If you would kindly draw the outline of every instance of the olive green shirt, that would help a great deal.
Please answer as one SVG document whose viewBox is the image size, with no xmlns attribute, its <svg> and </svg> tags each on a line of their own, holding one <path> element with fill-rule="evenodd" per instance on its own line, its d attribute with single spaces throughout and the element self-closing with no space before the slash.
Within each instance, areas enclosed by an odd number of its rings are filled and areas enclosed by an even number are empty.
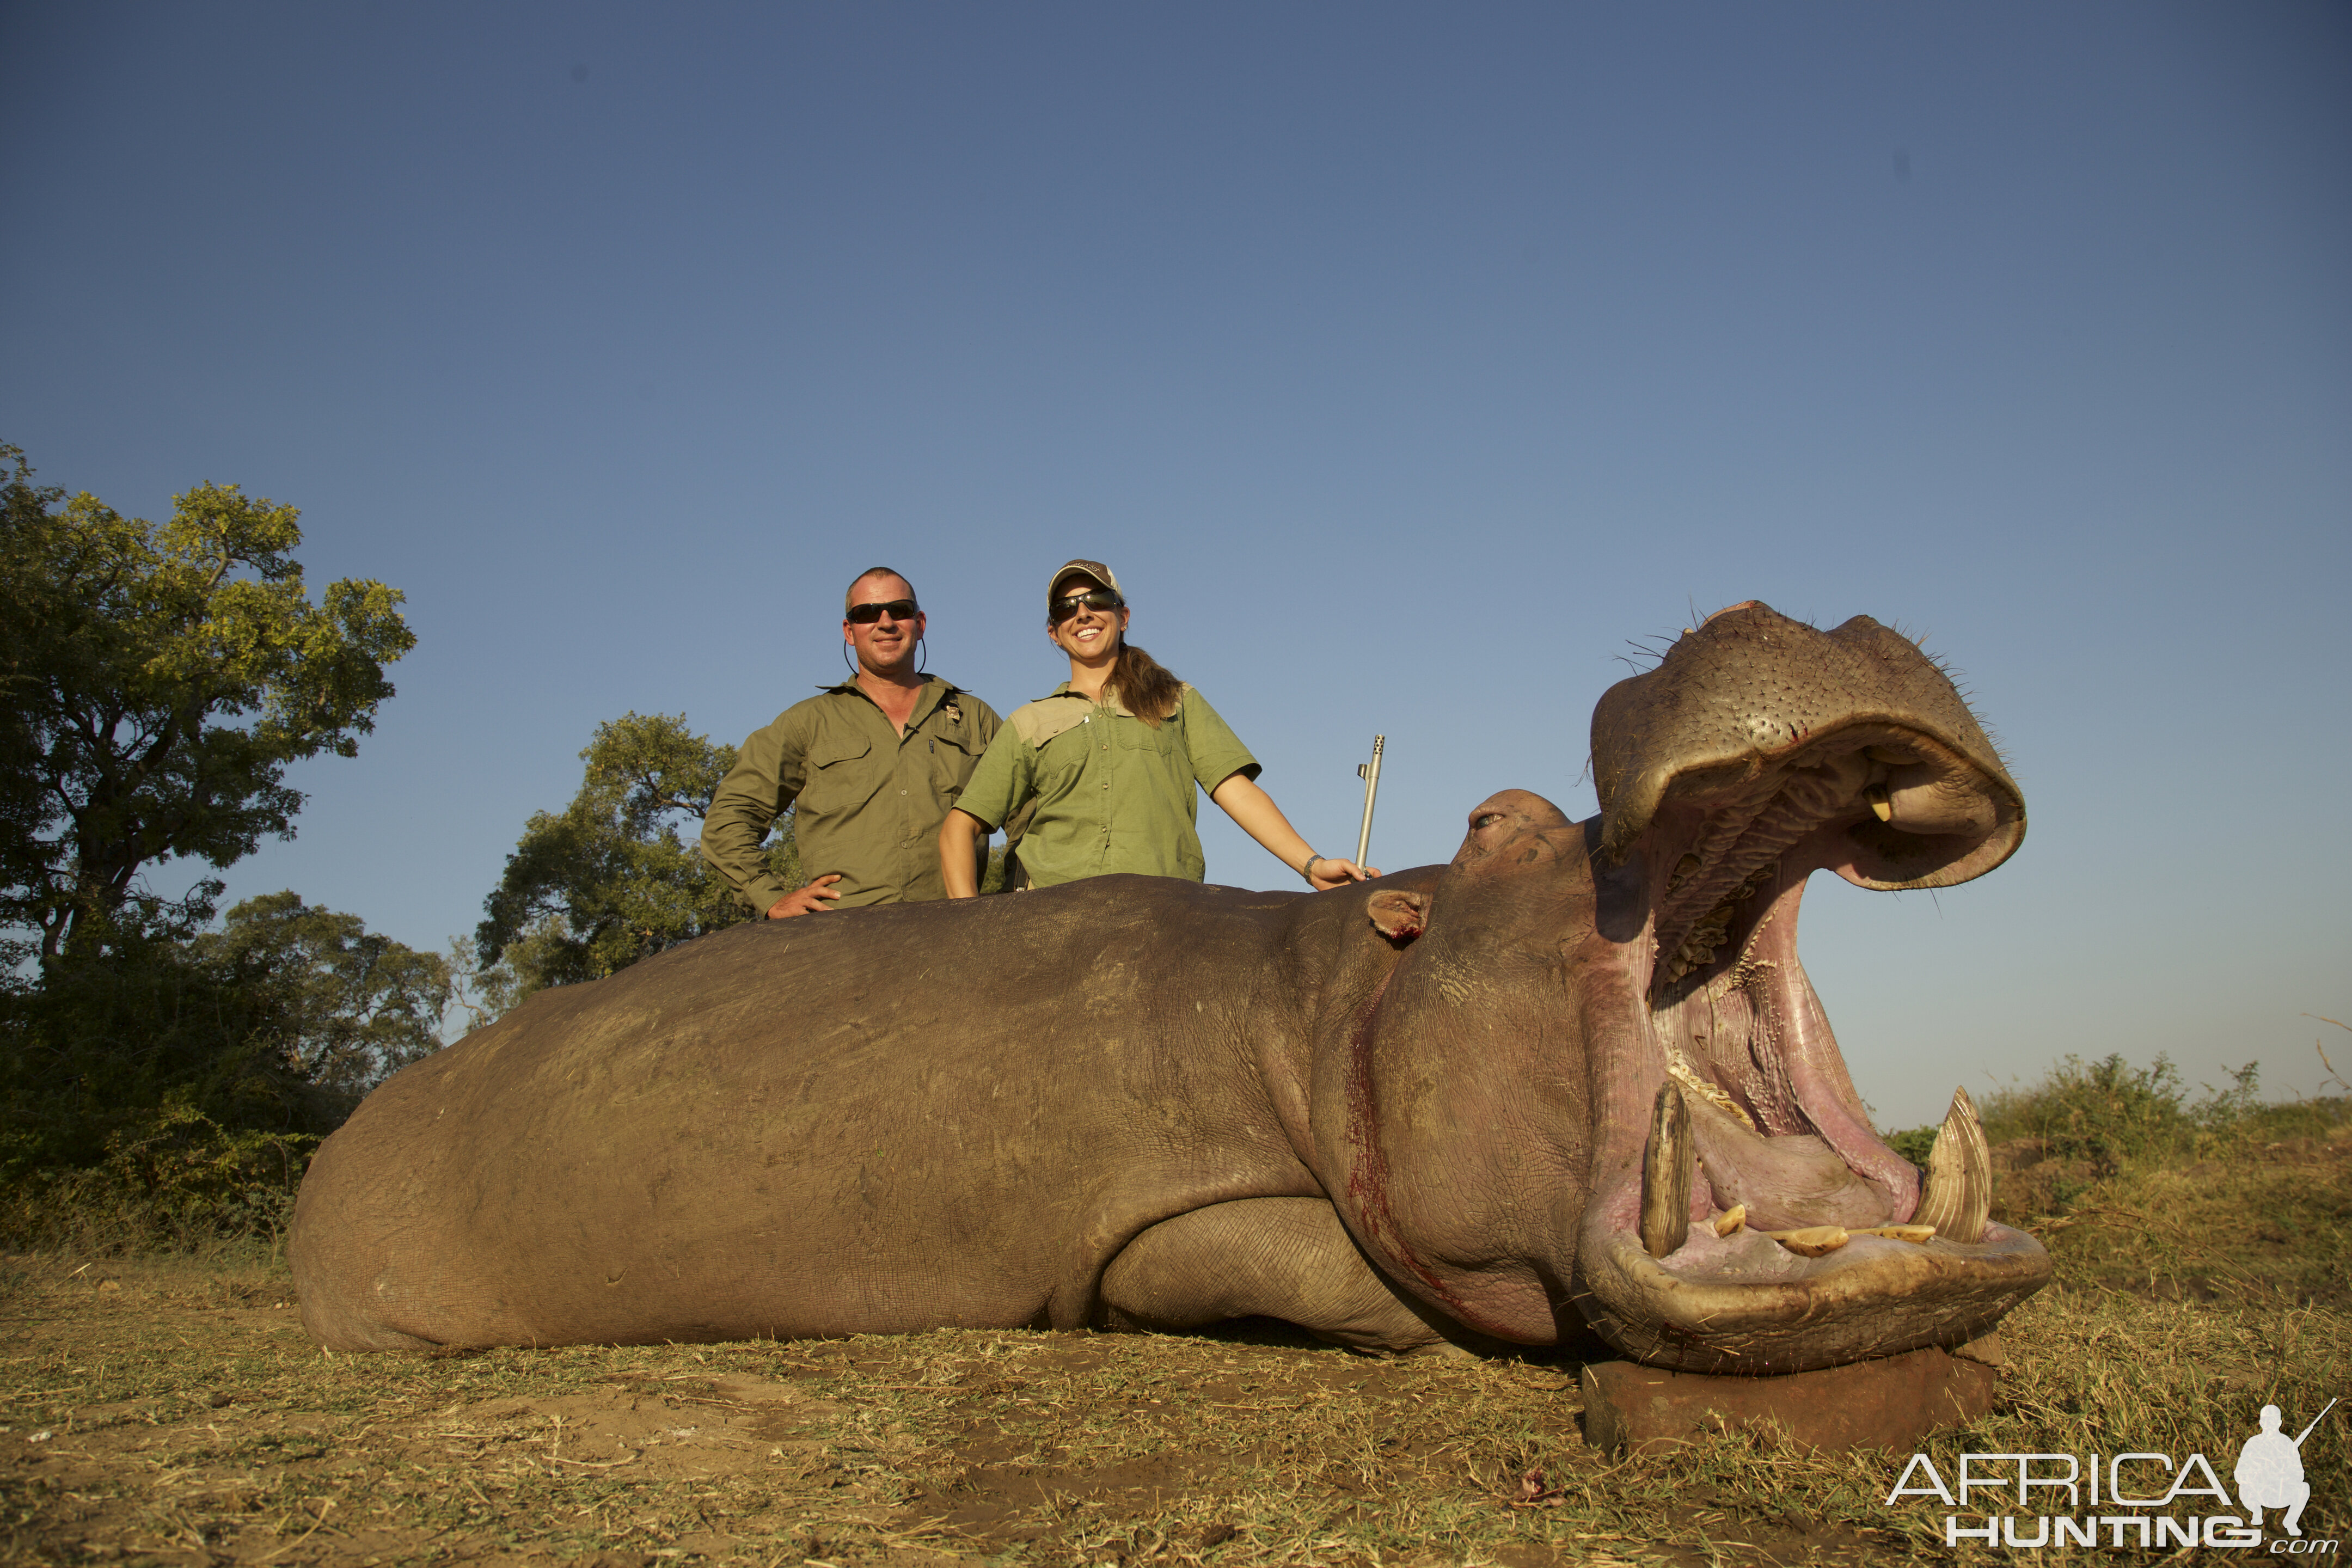
<svg viewBox="0 0 2352 1568">
<path fill-rule="evenodd" d="M 1213 709 L 1187 684 L 1175 710 L 1154 729 L 1116 700 L 1098 705 L 1062 684 L 1054 694 L 1017 709 L 992 743 L 955 805 L 994 829 L 1034 798 L 1035 811 L 1016 847 L 1029 886 L 1043 887 L 1122 871 L 1204 880 L 1205 862 L 1197 830 L 1197 786 L 1211 791 L 1237 772 L 1255 779 L 1261 767 Z"/>
<path fill-rule="evenodd" d="M 834 686 L 788 710 L 744 742 L 735 766 L 719 784 L 703 822 L 701 851 L 753 909 L 763 914 L 791 891 L 770 872 L 760 848 L 770 826 L 786 809 L 794 809 L 794 831 L 803 876 L 838 873 L 836 910 L 945 898 L 937 842 L 940 826 L 1002 724 L 996 712 L 978 699 L 933 675 L 919 694 L 903 737 L 854 681 Z"/>
</svg>

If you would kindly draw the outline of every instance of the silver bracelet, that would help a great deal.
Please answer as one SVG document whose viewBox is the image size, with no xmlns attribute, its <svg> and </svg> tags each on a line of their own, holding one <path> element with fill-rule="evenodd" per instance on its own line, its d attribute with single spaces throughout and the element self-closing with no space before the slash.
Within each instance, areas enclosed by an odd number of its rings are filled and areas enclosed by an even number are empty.
<svg viewBox="0 0 2352 1568">
<path fill-rule="evenodd" d="M 1302 876 L 1311 887 L 1314 880 L 1311 873 L 1313 866 L 1322 862 L 1324 858 L 1315 854 L 1311 854 L 1299 869 Z"/>
</svg>

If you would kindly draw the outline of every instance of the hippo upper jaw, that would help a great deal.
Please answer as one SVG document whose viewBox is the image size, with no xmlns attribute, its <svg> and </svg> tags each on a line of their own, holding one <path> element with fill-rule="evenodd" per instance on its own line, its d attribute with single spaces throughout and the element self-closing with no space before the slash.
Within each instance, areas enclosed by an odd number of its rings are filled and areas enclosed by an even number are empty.
<svg viewBox="0 0 2352 1568">
<path fill-rule="evenodd" d="M 1865 888 L 1941 886 L 1981 874 L 2011 853 L 2023 834 L 2023 803 L 1948 682 L 1910 644 L 1865 621 L 1824 635 L 1752 606 L 1667 658 L 1672 711 L 1635 722 L 1639 706 L 1613 692 L 1596 717 L 1596 773 L 1602 776 L 1604 816 L 1591 826 L 1598 934 L 1615 984 L 1586 1002 L 1594 1076 L 1591 1185 L 1578 1230 L 1579 1308 L 1602 1335 L 1642 1362 L 1700 1372 L 1790 1373 L 1974 1337 L 2049 1279 L 2049 1257 L 2032 1237 L 1987 1220 L 1990 1174 L 1981 1133 L 1962 1093 L 1931 1161 L 1928 1185 L 1873 1131 L 1796 951 L 1796 924 L 1806 877 L 1826 868 Z M 1896 688 L 1925 668 L 1903 700 L 1862 701 L 1797 722 L 1758 712 L 1695 727 L 1687 710 L 1725 695 L 1708 683 L 1727 642 L 1747 688 L 1759 652 L 1821 658 L 1894 669 Z M 1609 768 L 1602 756 L 1613 702 L 1617 733 L 1671 739 L 1680 753 Z M 1738 756 L 1710 737 L 1748 735 Z"/>
</svg>

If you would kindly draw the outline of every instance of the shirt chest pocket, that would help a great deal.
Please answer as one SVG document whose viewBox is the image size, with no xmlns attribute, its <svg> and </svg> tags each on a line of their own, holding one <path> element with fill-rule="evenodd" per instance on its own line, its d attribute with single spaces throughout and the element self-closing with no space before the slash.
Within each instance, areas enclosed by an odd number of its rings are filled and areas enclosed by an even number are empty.
<svg viewBox="0 0 2352 1568">
<path fill-rule="evenodd" d="M 1177 758 L 1184 754 L 1181 729 L 1172 718 L 1155 728 L 1138 719 L 1122 718 L 1116 722 L 1117 744 L 1124 751 L 1162 759 Z"/>
<path fill-rule="evenodd" d="M 1073 790 L 1087 772 L 1105 740 L 1105 726 L 1093 722 L 1081 722 L 1056 735 L 1036 748 L 1034 763 L 1034 790 L 1040 798 L 1055 799 Z"/>
<path fill-rule="evenodd" d="M 924 737 L 932 786 L 939 800 L 950 802 L 960 795 L 979 761 L 982 749 L 973 749 L 960 729 Z"/>
<path fill-rule="evenodd" d="M 863 804 L 872 794 L 877 781 L 869 760 L 873 750 L 872 742 L 852 739 L 813 750 L 808 760 L 808 778 L 795 805 L 800 812 L 819 816 L 848 811 Z"/>
</svg>

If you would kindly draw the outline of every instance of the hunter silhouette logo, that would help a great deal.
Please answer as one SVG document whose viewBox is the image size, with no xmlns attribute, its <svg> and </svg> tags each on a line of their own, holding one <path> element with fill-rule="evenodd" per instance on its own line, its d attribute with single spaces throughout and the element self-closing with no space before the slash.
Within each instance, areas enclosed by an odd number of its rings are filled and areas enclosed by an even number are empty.
<svg viewBox="0 0 2352 1568">
<path fill-rule="evenodd" d="M 1960 1452 L 1948 1485 L 1928 1454 L 1914 1453 L 1884 1502 L 1897 1508 L 1908 1498 L 1933 1498 L 1949 1510 L 1942 1521 L 1946 1546 L 1974 1540 L 1992 1548 L 2236 1549 L 2296 1557 L 2336 1554 L 2340 1541 L 2305 1538 L 2299 1523 L 2314 1490 L 2305 1475 L 2303 1446 L 2341 1400 L 2333 1398 L 2298 1434 L 2284 1433 L 2280 1405 L 2262 1406 L 2258 1429 L 2239 1447 L 2231 1489 L 2207 1455 L 2193 1452 L 2181 1458 L 2150 1450 L 2080 1454 Z M 1990 1492 L 2011 1511 L 1991 1512 L 1971 1494 Z M 2263 1527 L 2266 1512 L 2277 1515 L 2272 1529 L 2284 1532 L 2266 1542 Z"/>
<path fill-rule="evenodd" d="M 2266 1404 L 2260 1412 L 2260 1429 L 2242 1446 L 2233 1475 L 2242 1505 L 2247 1510 L 2249 1526 L 2260 1526 L 2264 1509 L 2284 1510 L 2281 1524 L 2290 1537 L 2300 1537 L 2299 1520 L 2312 1490 L 2304 1474 L 2300 1446 L 2337 1401 L 2331 1399 L 2327 1407 L 2295 1436 L 2290 1439 L 2281 1431 L 2282 1413 L 2279 1406 Z"/>
</svg>

